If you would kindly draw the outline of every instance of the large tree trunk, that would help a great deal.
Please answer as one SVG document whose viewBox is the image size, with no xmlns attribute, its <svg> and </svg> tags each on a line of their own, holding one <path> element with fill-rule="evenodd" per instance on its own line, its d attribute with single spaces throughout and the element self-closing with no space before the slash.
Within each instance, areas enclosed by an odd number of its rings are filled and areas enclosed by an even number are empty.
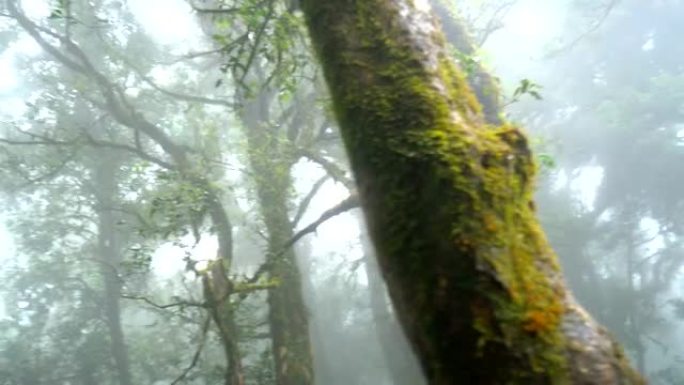
<svg viewBox="0 0 684 385">
<path fill-rule="evenodd" d="M 444 37 L 425 8 L 426 0 L 303 0 L 303 10 L 330 89 L 380 267 L 401 322 L 431 384 L 643 384 L 641 377 L 629 366 L 620 348 L 577 304 L 566 289 L 556 259 L 537 222 L 531 195 L 535 169 L 525 137 L 518 129 L 507 124 L 494 129 L 485 124 L 481 108 L 444 46 Z"/>
<path fill-rule="evenodd" d="M 287 142 L 270 123 L 269 112 L 271 101 L 275 93 L 264 89 L 254 99 L 244 100 L 244 107 L 242 116 L 246 129 L 250 165 L 254 175 L 258 203 L 263 221 L 267 231 L 268 243 L 266 261 L 270 275 L 278 281 L 278 286 L 268 290 L 269 323 L 273 348 L 277 385 L 309 385 L 314 383 L 314 378 L 309 329 L 308 315 L 302 291 L 302 284 L 294 247 L 283 248 L 294 235 L 293 226 L 288 213 L 288 195 L 292 185 L 290 170 L 293 163 L 287 147 Z"/>
<path fill-rule="evenodd" d="M 97 210 L 98 220 L 98 254 L 101 274 L 104 282 L 104 296 L 103 300 L 104 314 L 108 329 L 113 360 L 120 385 L 133 385 L 131 374 L 129 358 L 121 321 L 121 313 L 120 304 L 122 281 L 118 274 L 121 262 L 121 243 L 119 237 L 119 232 L 116 228 L 116 219 L 113 211 L 118 193 L 116 171 L 119 165 L 114 156 L 105 154 L 97 164 L 94 170 L 94 178 L 98 204 Z"/>
</svg>

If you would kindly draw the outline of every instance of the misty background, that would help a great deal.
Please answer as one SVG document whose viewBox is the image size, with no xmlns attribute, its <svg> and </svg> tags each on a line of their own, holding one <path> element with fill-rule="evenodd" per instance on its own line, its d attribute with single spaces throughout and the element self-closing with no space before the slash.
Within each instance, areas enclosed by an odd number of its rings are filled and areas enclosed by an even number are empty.
<svg viewBox="0 0 684 385">
<path fill-rule="evenodd" d="M 423 380 L 397 324 L 364 232 L 361 214 L 352 203 L 354 190 L 319 69 L 311 54 L 300 15 L 279 2 L 246 1 L 233 12 L 229 1 L 137 0 L 54 1 L 24 0 L 0 12 L 0 385 L 67 384 L 220 384 L 236 363 L 228 360 L 227 346 L 238 352 L 246 384 L 275 384 L 274 354 L 300 354 L 273 350 L 273 301 L 283 300 L 282 311 L 297 307 L 297 288 L 301 288 L 310 339 L 316 384 L 421 384 Z M 618 338 L 639 370 L 654 384 L 684 384 L 684 244 L 684 48 L 678 38 L 684 34 L 684 1 L 672 0 L 472 0 L 440 2 L 470 28 L 477 52 L 453 55 L 467 73 L 476 62 L 498 78 L 505 117 L 527 128 L 539 165 L 537 208 L 547 234 L 560 257 L 568 283 L 583 306 Z M 224 260 L 233 293 L 228 311 L 234 339 L 226 338 L 212 315 L 202 277 L 210 277 L 217 260 Z M 292 258 L 280 268 L 285 280 L 266 273 L 275 256 Z M 281 290 L 291 296 L 276 298 L 273 293 Z"/>
</svg>

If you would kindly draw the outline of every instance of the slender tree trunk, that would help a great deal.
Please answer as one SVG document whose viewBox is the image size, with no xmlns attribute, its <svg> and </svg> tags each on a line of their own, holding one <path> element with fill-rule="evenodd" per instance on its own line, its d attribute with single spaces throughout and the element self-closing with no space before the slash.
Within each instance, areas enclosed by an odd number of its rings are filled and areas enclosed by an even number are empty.
<svg viewBox="0 0 684 385">
<path fill-rule="evenodd" d="M 283 247 L 294 235 L 293 226 L 288 215 L 288 195 L 292 185 L 290 170 L 292 163 L 282 138 L 269 123 L 269 108 L 271 99 L 274 94 L 264 90 L 255 98 L 244 102 L 243 119 L 247 132 L 249 159 L 255 180 L 258 202 L 268 236 L 267 262 L 271 277 L 278 279 L 279 285 L 268 291 L 269 319 L 276 372 L 276 384 L 281 385 L 308 385 L 314 383 L 314 378 L 309 329 L 308 314 L 303 295 L 301 278 L 294 249 L 290 247 L 283 252 Z"/>
<path fill-rule="evenodd" d="M 209 270 L 203 277 L 204 296 L 210 305 L 210 310 L 212 318 L 217 327 L 226 360 L 226 370 L 224 376 L 224 385 L 244 385 L 245 381 L 241 353 L 239 347 L 239 332 L 235 317 L 235 310 L 231 302 L 234 286 L 227 273 L 227 268 L 233 259 L 232 225 L 219 197 L 205 180 L 198 181 L 204 188 L 206 192 L 206 203 L 211 221 L 218 238 L 218 258 L 212 264 Z"/>
<path fill-rule="evenodd" d="M 232 283 L 228 280 L 224 264 L 224 260 L 220 259 L 213 262 L 209 272 L 203 276 L 204 297 L 210 305 L 210 310 L 212 318 L 217 327 L 219 336 L 224 353 L 227 365 L 224 375 L 224 385 L 244 385 L 244 378 L 241 355 L 238 344 L 238 330 L 235 320 L 234 310 L 230 300 L 233 288 Z"/>
<path fill-rule="evenodd" d="M 577 304 L 565 288 L 556 258 L 537 223 L 532 197 L 535 168 L 524 134 L 508 124 L 494 129 L 486 125 L 478 102 L 445 48 L 444 39 L 422 1 L 400 0 L 303 0 L 303 10 L 329 86 L 372 239 L 376 247 L 378 261 L 402 325 L 418 355 L 430 384 L 639 384 L 644 382 L 626 361 L 621 349 Z"/>
<path fill-rule="evenodd" d="M 420 385 L 426 381 L 422 376 L 421 369 L 401 329 L 395 317 L 389 310 L 389 304 L 385 298 L 385 288 L 382 282 L 382 278 L 376 266 L 371 266 L 376 262 L 371 257 L 366 262 L 366 271 L 368 277 L 371 309 L 376 330 L 383 354 L 393 385 Z"/>
<path fill-rule="evenodd" d="M 420 366 L 395 316 L 390 310 L 390 305 L 386 299 L 387 292 L 374 256 L 373 249 L 367 236 L 363 235 L 361 241 L 364 250 L 365 260 L 365 269 L 368 281 L 371 310 L 376 331 L 386 365 L 393 385 L 419 385 L 425 383 Z"/>
<path fill-rule="evenodd" d="M 482 112 L 487 123 L 498 125 L 502 123 L 502 112 L 499 89 L 497 81 L 483 66 L 479 61 L 473 61 L 468 65 L 471 67 L 467 74 L 468 83 L 470 86 L 482 107 Z M 477 46 L 472 41 L 468 33 L 465 25 L 453 15 L 441 0 L 429 0 L 442 26 L 445 37 L 450 44 L 464 56 L 469 57 L 476 55 Z"/>
<path fill-rule="evenodd" d="M 628 338 L 633 342 L 633 351 L 635 354 L 637 369 L 642 373 L 646 373 L 646 348 L 642 339 L 641 321 L 638 307 L 639 297 L 635 286 L 636 262 L 636 252 L 635 229 L 639 226 L 634 226 L 634 221 L 628 221 L 628 232 L 626 242 L 626 276 L 628 292 L 628 299 L 627 320 L 629 323 L 627 327 Z"/>
<path fill-rule="evenodd" d="M 98 382 L 93 371 L 93 366 L 88 363 L 79 362 L 78 376 L 78 380 L 81 385 L 98 385 Z"/>
<path fill-rule="evenodd" d="M 116 219 L 113 210 L 115 206 L 118 193 L 116 170 L 119 164 L 115 157 L 104 155 L 95 167 L 94 174 L 94 179 L 98 202 L 98 249 L 101 275 L 104 281 L 104 313 L 108 328 L 112 354 L 118 379 L 121 385 L 133 385 L 130 369 L 130 364 L 121 321 L 120 301 L 122 285 L 121 279 L 118 274 L 121 261 L 121 243 L 119 237 L 119 232 L 116 228 Z"/>
<path fill-rule="evenodd" d="M 310 315 L 309 323 L 312 357 L 312 369 L 315 374 L 315 383 L 320 384 L 334 384 L 338 381 L 343 381 L 336 375 L 335 366 L 335 362 L 336 346 L 331 346 L 329 336 L 329 328 L 326 328 L 326 319 L 316 311 L 312 311 Z M 314 286 L 311 277 L 310 265 L 304 262 L 300 264 L 300 271 L 305 302 L 316 308 L 318 301 Z M 303 260 L 309 260 L 305 254 Z"/>
</svg>

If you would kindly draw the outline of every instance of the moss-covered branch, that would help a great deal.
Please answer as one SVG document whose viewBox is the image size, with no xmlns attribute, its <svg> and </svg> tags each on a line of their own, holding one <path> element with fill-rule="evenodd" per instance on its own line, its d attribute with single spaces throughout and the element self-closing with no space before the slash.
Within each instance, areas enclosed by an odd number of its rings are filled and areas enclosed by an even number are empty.
<svg viewBox="0 0 684 385">
<path fill-rule="evenodd" d="M 302 7 L 326 76 L 372 238 L 377 249 L 380 266 L 403 325 L 431 384 L 638 384 L 643 382 L 627 363 L 620 350 L 599 326 L 577 306 L 565 287 L 555 256 L 539 227 L 531 198 L 535 167 L 524 135 L 517 128 L 507 124 L 496 127 L 487 126 L 479 105 L 462 74 L 446 50 L 443 35 L 423 4 L 417 0 L 305 0 Z"/>
</svg>

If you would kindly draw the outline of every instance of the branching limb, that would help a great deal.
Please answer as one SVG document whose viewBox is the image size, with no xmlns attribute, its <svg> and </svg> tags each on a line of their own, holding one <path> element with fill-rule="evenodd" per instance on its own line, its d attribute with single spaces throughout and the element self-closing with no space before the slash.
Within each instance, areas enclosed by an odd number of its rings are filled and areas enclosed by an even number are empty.
<svg viewBox="0 0 684 385">
<path fill-rule="evenodd" d="M 595 20 L 589 28 L 574 39 L 561 47 L 554 50 L 547 55 L 551 57 L 573 48 L 584 39 L 598 30 L 609 16 L 621 0 L 609 0 L 598 19 Z"/>
<path fill-rule="evenodd" d="M 343 184 L 349 191 L 353 191 L 355 188 L 355 183 L 351 179 L 347 177 L 345 171 L 335 163 L 327 159 L 323 156 L 306 149 L 300 149 L 298 152 L 300 156 L 309 160 L 321 166 L 335 181 Z"/>
<path fill-rule="evenodd" d="M 330 175 L 326 175 L 316 181 L 309 192 L 298 206 L 297 211 L 292 221 L 293 227 L 296 227 L 310 205 L 311 202 L 321 188 L 330 177 Z"/>
<path fill-rule="evenodd" d="M 256 57 L 260 47 L 261 41 L 268 25 L 273 17 L 275 12 L 274 0 L 267 0 L 268 4 L 268 12 L 259 28 L 256 33 L 253 45 L 248 57 L 246 64 L 245 64 L 243 73 L 239 81 L 240 84 L 246 84 L 245 81 L 246 77 L 248 74 Z"/>
<path fill-rule="evenodd" d="M 139 296 L 127 294 L 122 294 L 121 297 L 125 299 L 141 301 L 147 303 L 147 304 L 159 309 L 167 309 L 177 307 L 185 308 L 186 307 L 194 307 L 207 308 L 208 306 L 205 302 L 188 301 L 186 300 L 178 301 L 166 304 L 159 304 L 155 302 L 144 296 Z"/>
<path fill-rule="evenodd" d="M 518 1 L 516 0 L 511 0 L 503 2 L 497 6 L 490 16 L 486 24 L 482 29 L 478 31 L 477 42 L 477 47 L 482 47 L 492 34 L 503 27 L 502 21 L 506 15 L 511 9 L 513 5 Z"/>
<path fill-rule="evenodd" d="M 209 105 L 217 105 L 230 108 L 234 108 L 235 104 L 226 100 L 210 98 L 201 96 L 187 94 L 175 91 L 168 90 L 158 85 L 148 76 L 144 75 L 140 69 L 139 69 L 128 60 L 124 58 L 121 59 L 126 63 L 126 65 L 130 68 L 147 84 L 155 90 L 167 96 L 177 100 L 188 102 L 194 102 Z"/>
<path fill-rule="evenodd" d="M 135 147 L 120 143 L 111 142 L 98 140 L 86 133 L 84 134 L 89 144 L 95 147 L 104 147 L 129 152 L 142 159 L 158 165 L 166 169 L 173 170 L 177 169 L 173 164 L 157 158 L 145 152 L 139 145 L 140 144 L 137 139 Z"/>
<path fill-rule="evenodd" d="M 315 231 L 322 224 L 328 220 L 338 215 L 360 206 L 360 203 L 356 194 L 349 196 L 349 197 L 334 207 L 326 211 L 316 220 L 303 229 L 298 232 L 289 240 L 285 243 L 279 252 L 275 253 L 276 258 L 277 257 L 281 256 L 301 238 Z M 271 267 L 269 261 L 262 263 L 253 276 L 246 281 L 248 284 L 253 284 L 259 281 L 264 274 L 266 274 Z M 244 298 L 244 293 L 239 297 Z"/>
<path fill-rule="evenodd" d="M 271 265 L 267 262 L 263 262 L 259 267 L 252 277 L 245 282 L 249 283 L 253 283 L 251 284 L 258 282 L 261 277 L 267 272 Z"/>
<path fill-rule="evenodd" d="M 186 159 L 186 150 L 172 141 L 170 137 L 158 127 L 144 118 L 128 101 L 122 89 L 107 79 L 105 75 L 98 71 L 78 45 L 71 40 L 33 22 L 18 10 L 15 0 L 7 1 L 9 12 L 27 33 L 48 53 L 68 68 L 92 80 L 97 86 L 105 102 L 104 107 L 117 122 L 132 129 L 139 130 L 158 144 L 178 163 L 184 163 Z M 53 37 L 61 42 L 66 49 L 59 49 L 47 41 L 43 33 Z"/>
<path fill-rule="evenodd" d="M 295 244 L 298 240 L 307 235 L 316 231 L 319 226 L 328 220 L 338 215 L 360 206 L 358 197 L 355 193 L 334 207 L 326 211 L 316 220 L 303 229 L 298 232 L 284 245 L 282 251 L 278 254 L 281 255 L 290 247 Z"/>
</svg>

